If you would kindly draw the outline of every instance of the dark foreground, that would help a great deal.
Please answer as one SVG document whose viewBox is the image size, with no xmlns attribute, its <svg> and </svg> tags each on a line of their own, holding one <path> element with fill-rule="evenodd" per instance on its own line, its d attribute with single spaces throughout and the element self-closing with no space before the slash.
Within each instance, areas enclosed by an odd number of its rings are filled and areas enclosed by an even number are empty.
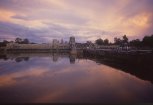
<svg viewBox="0 0 153 105">
<path fill-rule="evenodd" d="M 132 53 L 124 52 L 110 53 L 98 54 L 92 53 L 94 54 L 85 51 L 84 53 L 84 57 L 88 59 L 90 59 L 98 63 L 106 64 L 107 65 L 118 69 L 122 69 L 121 70 L 137 76 L 138 77 L 139 77 L 145 80 L 151 81 L 153 84 L 153 75 L 152 77 L 153 71 L 153 52 L 149 53 L 136 52 Z"/>
</svg>

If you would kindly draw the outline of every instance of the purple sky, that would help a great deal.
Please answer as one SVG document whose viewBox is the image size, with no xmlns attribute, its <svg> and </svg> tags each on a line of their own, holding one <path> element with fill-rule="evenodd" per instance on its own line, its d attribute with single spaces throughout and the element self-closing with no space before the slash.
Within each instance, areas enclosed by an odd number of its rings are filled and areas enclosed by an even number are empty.
<svg viewBox="0 0 153 105">
<path fill-rule="evenodd" d="M 153 0 L 0 0 L 0 40 L 7 39 L 13 39 L 17 37 L 26 38 L 30 39 L 31 41 L 40 42 L 51 42 L 54 38 L 61 40 L 62 37 L 65 41 L 71 36 L 75 36 L 78 42 L 83 42 L 88 40 L 93 41 L 98 38 L 103 38 L 101 39 L 107 38 L 112 41 L 114 37 L 121 37 L 125 34 L 131 39 L 140 38 L 140 39 L 144 36 L 153 34 Z"/>
</svg>

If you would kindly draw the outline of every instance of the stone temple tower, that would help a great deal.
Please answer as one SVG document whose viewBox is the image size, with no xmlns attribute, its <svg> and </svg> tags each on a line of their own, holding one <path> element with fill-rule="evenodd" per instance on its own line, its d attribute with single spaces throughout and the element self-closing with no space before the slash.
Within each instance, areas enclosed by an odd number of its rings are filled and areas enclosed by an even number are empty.
<svg viewBox="0 0 153 105">
<path fill-rule="evenodd" d="M 70 37 L 69 43 L 70 49 L 71 50 L 70 53 L 72 54 L 76 54 L 77 53 L 76 48 L 75 41 L 75 37 Z"/>
</svg>

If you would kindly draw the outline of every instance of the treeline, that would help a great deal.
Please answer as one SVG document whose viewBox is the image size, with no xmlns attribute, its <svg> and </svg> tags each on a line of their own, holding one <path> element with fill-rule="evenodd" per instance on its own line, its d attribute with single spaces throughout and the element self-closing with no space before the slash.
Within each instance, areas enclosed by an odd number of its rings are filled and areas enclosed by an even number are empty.
<svg viewBox="0 0 153 105">
<path fill-rule="evenodd" d="M 99 45 L 118 45 L 123 46 L 124 45 L 136 47 L 153 47 L 153 35 L 148 36 L 144 36 L 142 40 L 138 39 L 136 39 L 129 41 L 128 37 L 125 35 L 123 35 L 122 38 L 119 38 L 115 37 L 114 39 L 114 43 L 110 43 L 108 39 L 104 39 L 104 40 L 100 38 L 96 40 L 95 41 L 96 44 Z"/>
<path fill-rule="evenodd" d="M 149 36 L 145 36 L 142 40 L 141 42 L 139 39 L 137 39 L 130 41 L 130 45 L 132 46 L 139 47 L 145 47 L 143 46 L 148 47 L 153 47 L 153 35 Z"/>
<path fill-rule="evenodd" d="M 110 39 L 104 39 L 100 38 L 96 40 L 95 39 L 95 44 L 100 45 L 117 45 L 124 46 L 124 45 L 136 47 L 153 47 L 153 35 L 148 36 L 144 36 L 142 40 L 138 39 L 136 39 L 129 41 L 128 37 L 125 35 L 123 35 L 122 38 L 115 37 L 114 39 L 114 43 L 112 43 L 108 40 Z M 4 41 L 2 42 L 0 42 L 0 47 L 4 47 L 8 44 L 6 43 L 11 43 L 13 42 L 21 44 L 36 44 L 34 43 L 29 41 L 29 39 L 25 38 L 26 39 L 18 38 L 17 38 L 13 41 L 2 40 Z"/>
<path fill-rule="evenodd" d="M 121 45 L 127 43 L 128 43 L 128 39 L 126 35 L 125 35 L 121 38 L 123 39 L 115 37 L 114 39 L 114 43 L 110 43 L 108 39 L 104 39 L 104 40 L 100 38 L 96 40 L 95 41 L 96 44 L 99 45 Z"/>
<path fill-rule="evenodd" d="M 2 42 L 0 42 L 0 47 L 4 47 L 9 43 L 13 43 L 13 42 L 21 44 L 26 44 L 33 43 L 28 40 L 30 39 L 24 38 L 26 39 L 18 38 L 17 38 L 13 41 L 2 40 L 4 41 Z"/>
</svg>

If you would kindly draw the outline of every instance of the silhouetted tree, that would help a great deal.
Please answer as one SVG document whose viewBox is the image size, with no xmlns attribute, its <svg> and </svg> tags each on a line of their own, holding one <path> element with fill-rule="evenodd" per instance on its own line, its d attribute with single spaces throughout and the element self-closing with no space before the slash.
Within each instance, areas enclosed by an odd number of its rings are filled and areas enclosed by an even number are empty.
<svg viewBox="0 0 153 105">
<path fill-rule="evenodd" d="M 29 44 L 29 40 L 27 38 L 23 39 L 19 38 L 16 38 L 15 41 L 15 43 L 24 44 Z"/>
<path fill-rule="evenodd" d="M 142 41 L 143 46 L 153 47 L 153 35 L 149 36 L 145 36 Z"/>
<path fill-rule="evenodd" d="M 103 43 L 105 44 L 103 45 L 108 45 L 109 44 L 109 40 L 107 39 L 105 39 Z"/>
<path fill-rule="evenodd" d="M 123 43 L 128 43 L 128 39 L 126 35 L 124 35 L 123 38 Z"/>
<path fill-rule="evenodd" d="M 27 39 L 25 39 L 21 42 L 24 44 L 29 44 L 29 40 Z"/>
<path fill-rule="evenodd" d="M 100 38 L 98 39 L 94 42 L 98 45 L 103 45 L 104 43 L 102 39 Z"/>
<path fill-rule="evenodd" d="M 8 43 L 10 42 L 6 40 L 3 40 L 3 42 L 0 42 L 0 47 L 5 47 L 7 44 Z"/>
<path fill-rule="evenodd" d="M 119 38 L 115 37 L 114 40 L 114 44 L 119 45 L 123 44 L 122 43 L 122 40 Z"/>
<path fill-rule="evenodd" d="M 142 42 L 138 39 L 134 39 L 136 40 L 133 40 L 129 42 L 130 44 L 130 46 L 140 47 L 142 44 Z"/>
<path fill-rule="evenodd" d="M 16 38 L 15 41 L 15 43 L 20 43 L 18 44 L 22 43 L 22 39 L 20 38 Z"/>
<path fill-rule="evenodd" d="M 89 43 L 89 44 L 93 42 L 89 41 L 88 41 L 85 43 Z"/>
</svg>

